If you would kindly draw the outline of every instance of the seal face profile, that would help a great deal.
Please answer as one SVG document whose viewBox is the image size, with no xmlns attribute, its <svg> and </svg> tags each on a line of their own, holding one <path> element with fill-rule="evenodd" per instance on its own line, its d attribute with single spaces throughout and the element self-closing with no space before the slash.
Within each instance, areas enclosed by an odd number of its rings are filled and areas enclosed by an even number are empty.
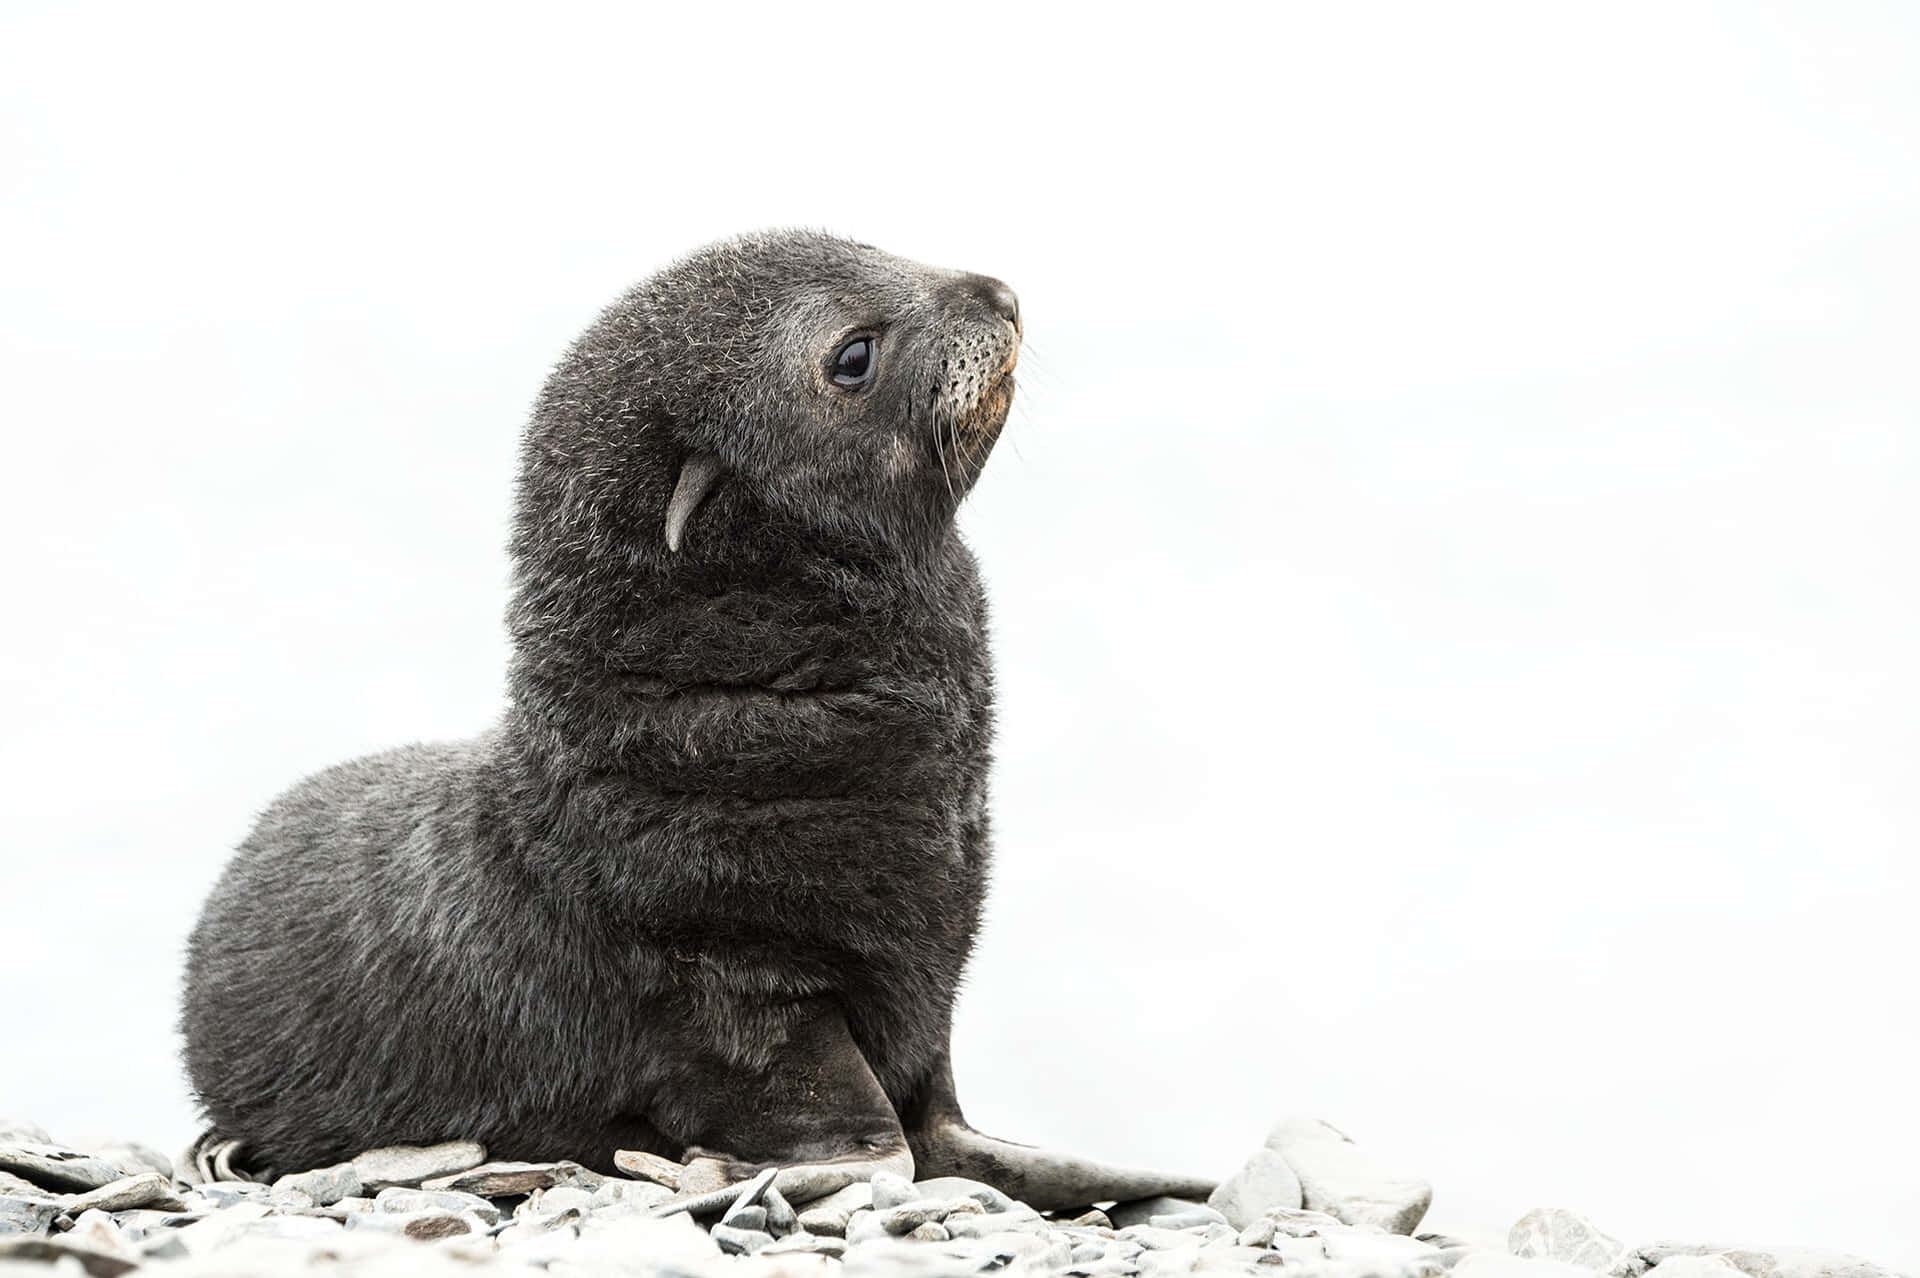
<svg viewBox="0 0 1920 1278">
<path fill-rule="evenodd" d="M 407 747 L 323 770 L 268 807 L 212 892 L 189 944 L 183 1019 L 188 1071 L 209 1120 L 257 1166 L 318 1167 L 375 1146 L 476 1138 L 497 1158 L 575 1160 L 609 1171 L 616 1148 L 690 1159 L 689 1183 L 717 1186 L 775 1164 L 791 1197 L 825 1192 L 878 1170 L 975 1176 L 1042 1207 L 1163 1193 L 1205 1194 L 1211 1183 L 1103 1165 L 994 1140 L 965 1125 L 947 1063 L 950 1015 L 987 884 L 991 683 L 980 580 L 953 520 L 1007 420 L 1021 335 L 1019 304 L 999 280 L 922 265 L 825 234 L 780 231 L 720 242 L 670 265 L 603 311 L 551 373 L 524 434 L 513 523 L 510 704 L 497 725 L 473 740 Z"/>
</svg>

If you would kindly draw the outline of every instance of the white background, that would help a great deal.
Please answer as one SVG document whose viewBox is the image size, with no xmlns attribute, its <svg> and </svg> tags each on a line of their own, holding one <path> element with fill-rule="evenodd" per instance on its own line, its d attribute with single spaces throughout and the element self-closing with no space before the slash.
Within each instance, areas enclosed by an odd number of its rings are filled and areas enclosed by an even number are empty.
<svg viewBox="0 0 1920 1278">
<path fill-rule="evenodd" d="M 1497 1237 L 1530 1206 L 1576 1206 L 1623 1239 L 1811 1243 L 1920 1268 L 1916 895 L 1920 497 L 1920 15 L 1910 3 L 1291 5 L 1261 16 L 1191 3 L 1080 15 L 973 4 L 934 17 L 855 3 L 750 11 L 445 8 L 10 4 L 0 31 L 0 368 L 5 956 L 9 974 L 0 1102 L 73 1142 L 118 1135 L 176 1148 L 194 1127 L 172 1027 L 180 947 L 200 899 L 257 808 L 298 776 L 359 752 L 480 729 L 500 705 L 505 528 L 516 434 L 547 366 L 605 301 L 672 255 L 724 233 L 772 224 L 819 224 L 915 257 L 1003 276 L 1021 292 L 1030 339 L 1014 421 L 965 519 L 994 599 L 1002 695 L 996 892 L 956 1035 L 963 1099 L 988 1131 L 1223 1175 L 1289 1110 L 1324 1116 L 1437 1190 L 1429 1227 Z"/>
</svg>

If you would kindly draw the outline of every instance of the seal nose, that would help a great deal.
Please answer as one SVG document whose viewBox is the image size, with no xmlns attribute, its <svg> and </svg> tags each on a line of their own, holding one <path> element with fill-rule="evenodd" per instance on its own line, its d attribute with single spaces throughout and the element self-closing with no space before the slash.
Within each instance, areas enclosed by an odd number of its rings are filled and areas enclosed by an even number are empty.
<svg viewBox="0 0 1920 1278">
<path fill-rule="evenodd" d="M 1009 286 L 995 278 L 978 275 L 967 275 L 965 281 L 968 291 L 975 297 L 987 305 L 990 310 L 1018 329 L 1020 325 L 1019 305 L 1017 296 Z"/>
</svg>

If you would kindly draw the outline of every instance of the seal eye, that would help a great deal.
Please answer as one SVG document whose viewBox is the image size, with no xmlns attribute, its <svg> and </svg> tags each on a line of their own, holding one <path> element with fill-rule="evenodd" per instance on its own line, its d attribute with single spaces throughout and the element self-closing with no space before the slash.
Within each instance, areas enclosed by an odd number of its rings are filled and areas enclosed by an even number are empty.
<svg viewBox="0 0 1920 1278">
<path fill-rule="evenodd" d="M 831 376 L 834 383 L 843 387 L 854 387 L 864 384 L 871 379 L 877 364 L 875 342 L 871 336 L 858 336 L 844 343 L 833 358 Z"/>
</svg>

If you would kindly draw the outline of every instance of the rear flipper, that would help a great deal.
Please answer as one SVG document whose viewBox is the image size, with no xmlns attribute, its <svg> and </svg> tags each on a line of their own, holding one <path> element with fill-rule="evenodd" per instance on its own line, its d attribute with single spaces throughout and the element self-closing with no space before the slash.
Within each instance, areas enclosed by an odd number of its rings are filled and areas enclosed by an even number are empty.
<svg viewBox="0 0 1920 1278">
<path fill-rule="evenodd" d="M 928 1093 L 906 1115 L 906 1134 L 920 1178 L 951 1175 L 982 1181 L 1039 1210 L 1050 1210 L 1163 1195 L 1203 1201 L 1216 1189 L 1215 1181 L 1108 1164 L 1070 1154 L 1013 1143 L 979 1133 L 967 1125 L 956 1098 L 949 1060 L 943 1060 L 935 1071 Z"/>
</svg>

